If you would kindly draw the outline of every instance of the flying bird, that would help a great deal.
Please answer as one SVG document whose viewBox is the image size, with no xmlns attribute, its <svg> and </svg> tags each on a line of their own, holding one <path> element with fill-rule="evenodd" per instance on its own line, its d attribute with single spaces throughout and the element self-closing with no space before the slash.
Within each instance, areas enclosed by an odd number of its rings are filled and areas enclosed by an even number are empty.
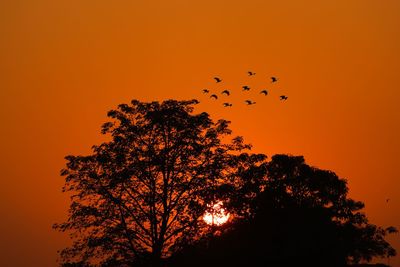
<svg viewBox="0 0 400 267">
<path fill-rule="evenodd" d="M 252 76 L 256 74 L 257 73 L 251 72 L 253 71 L 249 71 L 247 72 L 249 76 Z"/>
<path fill-rule="evenodd" d="M 262 94 L 266 95 L 264 96 L 268 95 L 268 91 L 267 90 L 263 90 L 259 93 Z"/>
<path fill-rule="evenodd" d="M 213 93 L 210 97 L 210 98 L 214 98 L 215 100 L 218 99 L 218 96 L 214 94 Z"/>
<path fill-rule="evenodd" d="M 227 103 L 223 103 L 224 107 L 232 107 L 232 104 L 230 103 L 225 102 Z"/>
<path fill-rule="evenodd" d="M 391 226 L 390 226 L 386 228 L 385 231 L 390 234 L 391 233 L 398 233 L 398 231 L 395 227 Z"/>
<path fill-rule="evenodd" d="M 205 94 L 209 93 L 209 90 L 207 89 L 203 89 L 203 93 L 205 93 Z"/>
<path fill-rule="evenodd" d="M 275 77 L 271 77 L 271 81 L 272 83 L 277 82 L 278 79 Z"/>
<path fill-rule="evenodd" d="M 226 94 L 228 97 L 230 94 L 231 93 L 227 90 L 224 90 L 224 92 L 223 90 L 221 94 Z"/>
<path fill-rule="evenodd" d="M 244 92 L 245 91 L 249 91 L 250 90 L 250 86 L 249 88 L 246 84 L 246 86 L 242 86 Z"/>
<path fill-rule="evenodd" d="M 214 78 L 216 81 L 218 83 L 222 81 L 223 80 L 218 77 L 214 77 Z"/>
<path fill-rule="evenodd" d="M 289 98 L 287 96 L 283 95 L 281 95 L 280 98 L 280 100 L 286 100 Z"/>
<path fill-rule="evenodd" d="M 256 102 L 249 100 L 244 101 L 248 104 L 246 105 L 251 105 L 256 104 Z"/>
</svg>

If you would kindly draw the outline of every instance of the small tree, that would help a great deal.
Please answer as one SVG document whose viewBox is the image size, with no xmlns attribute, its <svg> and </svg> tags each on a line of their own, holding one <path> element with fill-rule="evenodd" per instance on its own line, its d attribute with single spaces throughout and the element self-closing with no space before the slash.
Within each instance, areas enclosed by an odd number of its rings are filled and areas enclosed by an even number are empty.
<svg viewBox="0 0 400 267">
<path fill-rule="evenodd" d="M 231 142 L 223 142 L 231 133 L 226 120 L 212 121 L 207 113 L 193 114 L 193 106 L 197 101 L 181 101 L 169 100 L 161 103 L 157 102 L 145 103 L 134 100 L 130 105 L 122 104 L 115 110 L 111 110 L 107 115 L 113 120 L 102 125 L 102 133 L 111 135 L 111 141 L 93 147 L 93 154 L 86 156 L 67 156 L 67 167 L 60 172 L 67 179 L 63 190 L 72 194 L 68 221 L 54 226 L 58 230 L 71 232 L 74 242 L 72 246 L 63 250 L 60 255 L 64 266 L 76 264 L 83 266 L 99 265 L 106 266 L 127 266 L 144 261 L 156 266 L 160 264 L 162 258 L 179 249 L 183 245 L 199 238 L 206 232 L 207 227 L 201 218 L 207 208 L 215 199 L 218 186 L 231 178 L 237 171 L 237 166 L 249 156 L 241 157 L 239 151 L 251 148 L 239 137 L 233 138 Z"/>
</svg>

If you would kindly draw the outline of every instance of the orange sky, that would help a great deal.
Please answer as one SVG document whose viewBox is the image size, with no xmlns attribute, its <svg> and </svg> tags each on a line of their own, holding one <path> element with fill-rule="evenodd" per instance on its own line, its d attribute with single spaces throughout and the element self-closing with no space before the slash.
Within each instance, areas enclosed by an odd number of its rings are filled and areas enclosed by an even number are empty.
<svg viewBox="0 0 400 267">
<path fill-rule="evenodd" d="M 249 0 L 244 1 L 178 0 L 161 1 L 119 0 L 115 1 L 95 0 L 0 0 L 0 116 L 1 122 L 0 237 L 0 266 L 56 266 L 57 251 L 68 243 L 66 236 L 51 229 L 53 223 L 65 219 L 68 200 L 61 192 L 62 180 L 58 172 L 64 165 L 63 156 L 70 154 L 88 154 L 91 146 L 100 142 L 100 126 L 106 119 L 106 112 L 118 104 L 135 99 L 150 101 L 171 98 L 184 99 L 199 98 L 202 102 L 197 110 L 206 110 L 215 118 L 231 119 L 234 132 L 243 136 L 253 145 L 256 152 L 304 155 L 309 164 L 331 170 L 348 179 L 351 196 L 366 203 L 366 210 L 371 222 L 384 226 L 393 225 L 400 228 L 400 175 L 398 171 L 400 143 L 400 0 L 338 0 L 332 1 L 310 0 L 287 1 Z M 232 109 L 225 109 L 200 94 L 204 87 L 217 90 L 228 89 L 234 91 Z M 265 98 L 253 97 L 257 104 L 249 108 L 241 105 L 240 86 L 245 84 L 258 88 L 268 87 L 271 95 Z M 271 74 L 280 77 L 280 83 L 271 87 L 268 78 Z M 217 87 L 212 79 L 215 74 L 221 76 L 226 83 Z M 400 234 L 389 238 L 400 252 Z M 276 98 L 282 92 L 290 97 L 285 104 Z M 400 267 L 400 257 L 391 260 L 392 266 Z M 246 75 L 248 69 L 258 74 L 250 80 Z"/>
</svg>

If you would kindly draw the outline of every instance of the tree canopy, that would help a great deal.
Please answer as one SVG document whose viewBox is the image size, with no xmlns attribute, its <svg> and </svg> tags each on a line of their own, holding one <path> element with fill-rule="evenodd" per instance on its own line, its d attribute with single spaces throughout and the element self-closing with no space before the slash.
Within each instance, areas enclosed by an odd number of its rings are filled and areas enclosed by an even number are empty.
<svg viewBox="0 0 400 267">
<path fill-rule="evenodd" d="M 239 136 L 227 141 L 231 131 L 226 120 L 213 121 L 207 113 L 193 114 L 193 105 L 197 104 L 197 100 L 187 101 L 168 100 L 161 103 L 157 102 L 146 103 L 134 100 L 129 104 L 122 104 L 107 114 L 112 119 L 102 126 L 102 133 L 110 136 L 112 140 L 93 147 L 93 154 L 85 156 L 67 156 L 66 168 L 61 171 L 66 181 L 64 189 L 72 195 L 68 218 L 66 222 L 53 225 L 56 229 L 70 232 L 74 242 L 71 247 L 64 249 L 61 253 L 62 263 L 66 266 L 74 265 L 85 266 L 97 265 L 106 266 L 129 266 L 143 262 L 149 262 L 155 266 L 159 265 L 161 258 L 166 257 L 186 244 L 198 239 L 210 230 L 201 218 L 210 203 L 217 201 L 218 188 L 236 175 L 238 167 L 248 166 L 248 159 L 253 158 L 252 162 L 261 162 L 266 158 L 262 155 L 256 156 L 241 152 L 251 148 Z"/>
<path fill-rule="evenodd" d="M 370 223 L 363 212 L 364 204 L 349 198 L 347 182 L 331 171 L 318 169 L 307 164 L 302 156 L 274 155 L 269 162 L 265 154 L 250 154 L 251 145 L 245 144 L 242 137 L 233 137 L 227 120 L 213 121 L 207 113 L 194 114 L 194 107 L 198 100 L 184 101 L 171 100 L 147 103 L 134 100 L 129 104 L 120 104 L 117 109 L 108 112 L 109 121 L 102 125 L 102 133 L 109 137 L 109 141 L 93 146 L 91 155 L 66 156 L 67 163 L 61 174 L 65 179 L 64 191 L 72 195 L 67 221 L 53 225 L 57 230 L 69 232 L 73 240 L 72 245 L 61 251 L 61 265 L 66 266 L 194 266 L 305 266 L 327 266 L 338 267 L 378 257 L 393 257 L 397 253 L 385 239 L 386 235 L 398 231 L 393 227 L 383 228 Z M 222 203 L 234 218 L 222 226 L 208 226 L 202 218 L 206 211 L 212 212 L 213 203 Z"/>
<path fill-rule="evenodd" d="M 393 256 L 397 253 L 385 239 L 386 235 L 398 231 L 392 227 L 382 228 L 368 222 L 366 215 L 362 211 L 364 204 L 348 197 L 348 189 L 346 180 L 338 177 L 334 172 L 315 168 L 306 164 L 302 156 L 276 155 L 267 164 L 245 170 L 240 178 L 248 182 L 250 177 L 263 181 L 256 186 L 246 186 L 244 182 L 236 188 L 237 194 L 231 193 L 236 197 L 242 198 L 243 192 L 255 195 L 245 205 L 248 213 L 239 220 L 230 225 L 221 228 L 222 234 L 204 239 L 171 258 L 171 266 L 188 266 L 189 262 L 194 266 L 274 266 L 278 267 L 295 266 L 324 266 L 338 267 L 362 261 L 369 261 L 374 257 L 388 257 Z M 239 201 L 235 201 L 230 205 L 240 205 L 236 209 L 240 210 L 242 205 Z"/>
</svg>

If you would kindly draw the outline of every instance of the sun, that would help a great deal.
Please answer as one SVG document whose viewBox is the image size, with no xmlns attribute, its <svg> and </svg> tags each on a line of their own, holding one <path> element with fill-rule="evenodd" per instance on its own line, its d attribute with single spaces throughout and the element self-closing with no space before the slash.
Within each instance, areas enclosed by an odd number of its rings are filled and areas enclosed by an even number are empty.
<svg viewBox="0 0 400 267">
<path fill-rule="evenodd" d="M 219 226 L 227 222 L 230 217 L 230 215 L 223 207 L 223 203 L 224 202 L 220 201 L 213 205 L 213 206 L 210 211 L 208 211 L 204 214 L 203 219 L 207 224 Z M 210 207 L 211 205 L 212 204 L 207 205 Z"/>
</svg>

